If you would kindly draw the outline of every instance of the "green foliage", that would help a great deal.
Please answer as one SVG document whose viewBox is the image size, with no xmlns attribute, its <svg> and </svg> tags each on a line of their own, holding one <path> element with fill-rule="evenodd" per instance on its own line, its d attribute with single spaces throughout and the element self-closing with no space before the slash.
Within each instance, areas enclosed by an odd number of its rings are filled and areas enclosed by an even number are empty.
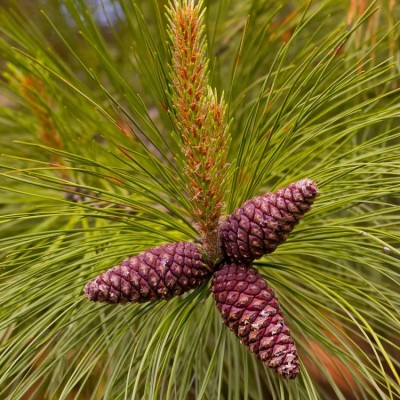
<svg viewBox="0 0 400 400">
<path fill-rule="evenodd" d="M 184 185 L 180 144 L 173 136 L 170 115 L 167 24 L 164 2 L 103 1 L 97 9 L 87 0 L 42 2 L 18 2 L 0 10 L 0 54 L 4 62 L 0 115 L 0 304 L 0 397 L 6 399 L 269 399 L 400 399 L 399 358 L 400 213 L 400 123 L 399 5 L 381 0 L 362 8 L 366 1 L 322 0 L 313 2 L 229 0 L 205 2 L 212 86 L 225 95 L 232 136 L 229 151 L 230 172 L 224 202 L 226 215 L 250 197 L 307 177 L 317 181 L 321 192 L 311 212 L 275 254 L 264 257 L 255 265 L 276 291 L 304 364 L 299 378 L 287 383 L 261 365 L 222 324 L 207 287 L 168 302 L 120 307 L 88 303 L 81 291 L 87 281 L 124 258 L 161 243 L 198 239 Z M 84 197 L 83 201 L 71 202 L 72 195 Z"/>
</svg>

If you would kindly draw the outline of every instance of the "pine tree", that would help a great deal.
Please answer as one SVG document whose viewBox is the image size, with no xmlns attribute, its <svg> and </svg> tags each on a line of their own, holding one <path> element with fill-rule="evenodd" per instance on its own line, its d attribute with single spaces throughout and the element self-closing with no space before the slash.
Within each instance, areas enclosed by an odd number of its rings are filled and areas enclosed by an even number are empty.
<svg viewBox="0 0 400 400">
<path fill-rule="evenodd" d="M 0 52 L 2 83 L 0 90 L 0 303 L 0 399 L 225 399 L 378 399 L 399 397 L 399 212 L 400 108 L 398 55 L 400 6 L 394 1 L 335 0 L 259 2 L 248 0 L 209 1 L 175 0 L 144 2 L 127 0 L 23 2 L 8 1 L 0 6 Z M 227 242 L 240 240 L 229 236 L 233 215 L 247 204 L 261 203 L 306 178 L 317 183 L 319 193 L 310 210 L 301 210 L 288 226 L 280 225 L 280 237 L 251 252 L 248 261 L 229 252 Z M 177 287 L 173 278 L 168 296 L 158 280 L 145 296 L 144 285 L 139 285 L 140 301 L 135 303 L 131 284 L 129 302 L 120 306 L 89 301 L 82 290 L 90 280 L 88 294 L 109 293 L 125 290 L 115 273 L 129 265 L 134 269 L 150 255 L 155 256 L 148 279 L 158 277 L 165 261 L 153 252 L 165 247 L 187 248 L 201 264 L 197 281 Z M 257 313 L 264 323 L 238 331 L 231 308 L 223 313 L 225 301 L 248 290 L 242 283 L 229 295 L 218 283 L 228 264 L 256 278 L 264 295 L 271 294 L 276 321 Z M 260 350 L 251 337 L 278 327 L 283 330 Z M 183 270 L 187 260 L 177 259 Z M 293 229 L 303 211 L 304 219 Z"/>
</svg>

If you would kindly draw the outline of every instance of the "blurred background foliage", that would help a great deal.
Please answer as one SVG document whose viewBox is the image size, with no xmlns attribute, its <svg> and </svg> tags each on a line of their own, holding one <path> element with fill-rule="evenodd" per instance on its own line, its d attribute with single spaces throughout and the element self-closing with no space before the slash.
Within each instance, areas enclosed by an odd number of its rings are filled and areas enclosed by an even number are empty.
<svg viewBox="0 0 400 400">
<path fill-rule="evenodd" d="M 130 255 L 156 245 L 179 240 L 197 240 L 179 162 L 183 155 L 170 120 L 169 52 L 164 1 L 100 0 L 0 1 L 0 59 L 1 66 L 0 115 L 0 399 L 400 399 L 399 361 L 400 159 L 400 60 L 399 39 L 400 3 L 395 0 L 281 0 L 209 0 L 204 2 L 212 85 L 226 97 L 231 124 L 230 173 L 225 202 L 226 215 L 246 199 L 306 177 L 316 180 L 322 192 L 311 212 L 279 250 L 256 263 L 257 267 L 276 292 L 299 348 L 303 373 L 294 382 L 285 382 L 254 359 L 222 324 L 206 286 L 184 297 L 154 304 L 119 306 L 90 304 L 81 293 L 86 281 Z"/>
</svg>

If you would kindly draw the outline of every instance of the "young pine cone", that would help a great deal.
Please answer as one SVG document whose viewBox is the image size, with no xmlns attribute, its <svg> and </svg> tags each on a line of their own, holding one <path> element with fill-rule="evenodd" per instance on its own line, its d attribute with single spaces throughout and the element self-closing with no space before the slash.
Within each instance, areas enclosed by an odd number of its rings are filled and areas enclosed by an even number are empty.
<svg viewBox="0 0 400 400">
<path fill-rule="evenodd" d="M 316 183 L 308 179 L 304 179 L 279 190 L 274 193 L 268 193 L 262 196 L 253 198 L 247 201 L 221 224 L 220 235 L 221 244 L 224 255 L 227 260 L 241 264 L 248 265 L 265 254 L 273 252 L 279 244 L 283 243 L 299 221 L 310 208 L 318 192 Z"/>
<path fill-rule="evenodd" d="M 279 374 L 288 379 L 294 379 L 299 374 L 299 363 L 295 344 L 284 321 L 283 316 L 273 290 L 269 288 L 266 282 L 253 267 L 245 267 L 232 263 L 225 265 L 215 273 L 212 281 L 211 288 L 218 309 L 222 315 L 224 323 L 241 339 L 241 343 L 248 347 L 267 367 L 275 368 Z"/>
<path fill-rule="evenodd" d="M 96 278 L 86 284 L 84 291 L 89 300 L 110 303 L 143 302 L 170 298 L 197 287 L 207 280 L 210 273 L 206 266 L 199 248 L 194 244 L 186 242 L 179 242 L 156 247 L 126 259 L 119 265 L 101 274 Z"/>
</svg>

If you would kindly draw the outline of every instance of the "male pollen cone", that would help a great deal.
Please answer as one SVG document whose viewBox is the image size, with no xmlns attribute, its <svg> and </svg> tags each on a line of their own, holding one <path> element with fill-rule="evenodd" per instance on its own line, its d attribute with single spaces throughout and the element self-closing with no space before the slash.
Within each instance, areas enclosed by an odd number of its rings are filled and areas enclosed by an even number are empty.
<svg viewBox="0 0 400 400">
<path fill-rule="evenodd" d="M 240 264 L 249 265 L 255 260 L 268 253 L 272 253 L 276 247 L 285 241 L 288 235 L 292 231 L 299 221 L 311 207 L 318 193 L 317 184 L 309 179 L 304 179 L 279 190 L 274 193 L 266 193 L 265 195 L 253 198 L 247 201 L 233 213 L 221 224 L 220 231 L 221 246 L 226 260 L 236 262 Z"/>
<path fill-rule="evenodd" d="M 252 352 L 268 367 L 275 368 L 280 375 L 287 379 L 294 379 L 299 374 L 299 363 L 295 344 L 285 323 L 277 299 L 273 290 L 269 288 L 266 282 L 254 268 L 231 263 L 223 265 L 221 269 L 214 274 L 211 285 L 211 289 L 218 309 L 222 315 L 223 321 L 240 339 L 242 344 L 246 346 Z"/>
<path fill-rule="evenodd" d="M 101 274 L 85 285 L 84 292 L 88 299 L 93 301 L 113 303 L 139 302 L 154 301 L 160 299 L 168 299 L 197 287 L 209 278 L 210 272 L 207 268 L 199 248 L 194 244 L 187 242 L 179 242 L 156 247 L 126 259 L 120 264 Z"/>
</svg>

